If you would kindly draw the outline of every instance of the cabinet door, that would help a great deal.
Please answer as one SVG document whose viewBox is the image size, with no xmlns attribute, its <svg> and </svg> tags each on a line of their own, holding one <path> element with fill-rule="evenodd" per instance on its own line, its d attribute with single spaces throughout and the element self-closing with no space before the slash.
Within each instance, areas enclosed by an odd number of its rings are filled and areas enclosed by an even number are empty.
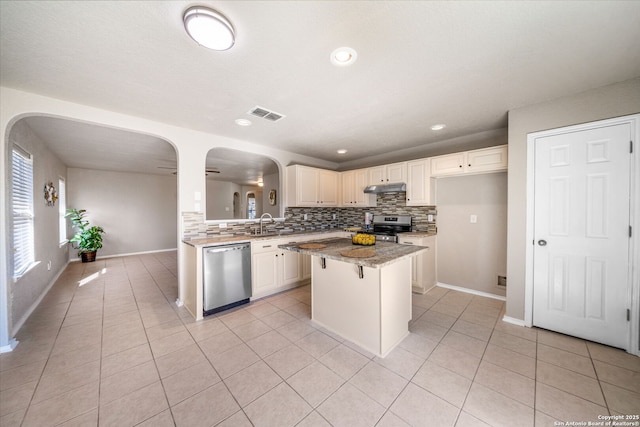
<svg viewBox="0 0 640 427">
<path fill-rule="evenodd" d="M 406 202 L 407 206 L 423 206 L 431 204 L 431 184 L 430 163 L 429 159 L 422 159 L 424 160 L 411 161 L 407 163 L 407 183 Z"/>
<path fill-rule="evenodd" d="M 466 157 L 466 153 L 464 152 L 441 156 L 431 158 L 431 176 L 438 176 L 455 175 L 464 173 L 464 168 Z"/>
<path fill-rule="evenodd" d="M 411 257 L 412 270 L 411 273 L 412 291 L 422 293 L 422 286 L 421 282 L 422 278 L 423 262 L 424 264 L 423 256 L 420 254 Z M 408 245 L 416 245 L 420 247 L 422 239 L 414 237 L 400 236 L 399 237 L 398 243 Z"/>
<path fill-rule="evenodd" d="M 386 178 L 386 183 L 405 183 L 407 178 L 406 165 L 407 163 L 404 162 L 400 163 L 390 164 L 385 166 Z"/>
<path fill-rule="evenodd" d="M 423 239 L 424 245 L 429 248 L 424 257 L 424 263 L 422 272 L 423 278 L 422 282 L 423 286 L 425 292 L 435 286 L 437 282 L 436 259 L 436 252 L 437 236 L 433 235 L 435 236 L 430 236 Z"/>
<path fill-rule="evenodd" d="M 277 250 L 258 253 L 252 255 L 252 273 L 253 297 L 262 296 L 278 286 L 278 259 L 276 258 Z"/>
<path fill-rule="evenodd" d="M 502 146 L 483 149 L 475 150 L 467 152 L 467 161 L 466 168 L 467 172 L 484 172 L 501 171 L 507 169 L 507 160 L 508 154 L 507 145 Z"/>
<path fill-rule="evenodd" d="M 370 206 L 376 206 L 376 194 L 364 193 L 364 188 L 368 185 L 369 171 L 368 169 L 361 169 L 353 172 L 354 180 L 353 178 L 354 184 L 353 188 L 355 204 L 357 206 L 369 207 Z"/>
<path fill-rule="evenodd" d="M 300 269 L 299 254 L 296 252 L 284 250 L 281 250 L 276 256 L 282 264 L 282 281 L 281 285 L 289 285 L 298 282 L 300 279 Z"/>
<path fill-rule="evenodd" d="M 369 168 L 369 185 L 375 185 L 383 183 L 385 183 L 386 176 L 385 171 L 385 167 L 383 166 L 377 166 L 379 167 L 375 167 Z"/>
<path fill-rule="evenodd" d="M 318 197 L 320 206 L 338 206 L 338 173 L 336 172 L 320 169 L 318 169 Z"/>
<path fill-rule="evenodd" d="M 296 206 L 315 206 L 319 203 L 317 188 L 317 170 L 313 168 L 303 167 L 301 166 L 297 168 L 296 175 L 296 195 L 297 201 Z"/>
<path fill-rule="evenodd" d="M 353 171 L 341 173 L 342 185 L 342 206 L 353 206 L 355 202 L 355 175 Z"/>
<path fill-rule="evenodd" d="M 299 258 L 300 260 L 300 265 L 301 275 L 300 279 L 303 280 L 310 279 L 311 277 L 311 255 L 304 254 L 300 254 Z"/>
</svg>

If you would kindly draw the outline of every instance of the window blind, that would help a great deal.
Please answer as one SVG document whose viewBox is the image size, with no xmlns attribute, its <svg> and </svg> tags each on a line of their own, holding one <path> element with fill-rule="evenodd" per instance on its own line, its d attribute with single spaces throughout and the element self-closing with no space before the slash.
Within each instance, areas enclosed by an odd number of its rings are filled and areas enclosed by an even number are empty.
<svg viewBox="0 0 640 427">
<path fill-rule="evenodd" d="M 12 243 L 13 251 L 13 277 L 20 277 L 31 265 L 34 261 L 34 242 L 33 187 L 33 163 L 31 155 L 15 145 L 12 150 L 12 203 L 13 239 Z"/>
</svg>

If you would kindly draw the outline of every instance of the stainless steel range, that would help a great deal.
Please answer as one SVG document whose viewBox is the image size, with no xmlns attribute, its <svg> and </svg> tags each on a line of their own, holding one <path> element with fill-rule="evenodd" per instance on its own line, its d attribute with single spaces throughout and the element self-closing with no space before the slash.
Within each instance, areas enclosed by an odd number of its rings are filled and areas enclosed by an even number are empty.
<svg viewBox="0 0 640 427">
<path fill-rule="evenodd" d="M 398 240 L 397 234 L 401 232 L 410 232 L 411 230 L 412 217 L 409 215 L 373 215 L 373 230 L 371 233 L 375 235 L 377 240 L 391 242 L 397 242 Z"/>
</svg>

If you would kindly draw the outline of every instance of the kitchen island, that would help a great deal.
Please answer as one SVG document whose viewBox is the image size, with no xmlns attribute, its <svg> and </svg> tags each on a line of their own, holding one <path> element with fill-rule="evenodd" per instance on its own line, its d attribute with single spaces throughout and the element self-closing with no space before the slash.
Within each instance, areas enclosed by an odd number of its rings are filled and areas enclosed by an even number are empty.
<svg viewBox="0 0 640 427">
<path fill-rule="evenodd" d="M 317 324 L 360 346 L 364 349 L 380 357 L 384 357 L 409 334 L 408 323 L 411 319 L 411 257 L 427 249 L 423 247 L 402 245 L 385 242 L 378 242 L 372 246 L 358 246 L 352 244 L 351 239 L 333 238 L 281 245 L 279 248 L 311 255 L 312 320 Z"/>
</svg>

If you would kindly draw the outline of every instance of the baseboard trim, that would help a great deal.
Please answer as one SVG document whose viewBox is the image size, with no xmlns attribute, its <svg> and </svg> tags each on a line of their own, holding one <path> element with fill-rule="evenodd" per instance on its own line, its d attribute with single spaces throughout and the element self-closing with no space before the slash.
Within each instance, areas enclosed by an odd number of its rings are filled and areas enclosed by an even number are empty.
<svg viewBox="0 0 640 427">
<path fill-rule="evenodd" d="M 9 344 L 4 346 L 1 346 L 0 349 L 0 354 L 5 353 L 7 353 L 13 351 L 17 346 L 19 342 L 19 341 L 13 338 L 9 340 Z"/>
<path fill-rule="evenodd" d="M 167 252 L 177 251 L 177 248 L 172 248 L 168 249 L 156 250 L 149 251 L 135 252 L 131 253 L 113 254 L 96 257 L 96 260 L 103 259 L 123 257 L 128 256 L 132 256 L 149 254 Z M 74 262 L 81 261 L 79 257 L 70 259 L 70 262 Z"/>
<path fill-rule="evenodd" d="M 501 320 L 507 323 L 512 324 L 517 326 L 526 327 L 525 321 L 520 319 L 513 318 L 505 315 Z"/>
<path fill-rule="evenodd" d="M 26 321 L 35 310 L 52 287 L 67 267 L 70 261 L 67 261 L 58 271 L 54 277 L 50 281 L 47 286 L 36 300 L 16 323 L 12 329 L 12 336 L 15 337 L 15 336 Z"/>
<path fill-rule="evenodd" d="M 506 297 L 485 292 L 475 290 L 467 288 L 456 286 L 438 282 L 436 286 L 444 288 L 458 291 L 475 295 L 504 301 L 506 301 Z"/>
</svg>

